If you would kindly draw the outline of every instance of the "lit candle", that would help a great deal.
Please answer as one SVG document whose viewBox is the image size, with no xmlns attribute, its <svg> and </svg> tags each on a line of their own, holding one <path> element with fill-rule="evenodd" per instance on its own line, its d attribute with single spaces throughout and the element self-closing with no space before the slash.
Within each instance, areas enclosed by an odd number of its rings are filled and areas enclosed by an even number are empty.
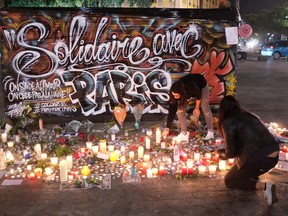
<svg viewBox="0 0 288 216">
<path fill-rule="evenodd" d="M 100 140 L 99 142 L 100 148 L 100 152 L 102 153 L 106 153 L 106 140 L 102 139 L 104 140 Z"/>
<path fill-rule="evenodd" d="M 47 159 L 47 153 L 41 153 L 40 159 L 42 160 Z"/>
<path fill-rule="evenodd" d="M 18 135 L 15 135 L 15 142 L 19 143 L 20 141 L 20 135 L 16 134 Z"/>
<path fill-rule="evenodd" d="M 161 149 L 165 149 L 166 148 L 166 144 L 163 140 L 163 142 L 161 142 Z"/>
<path fill-rule="evenodd" d="M 212 155 L 210 154 L 212 153 L 209 152 L 205 153 L 205 157 L 207 160 L 211 160 Z"/>
<path fill-rule="evenodd" d="M 232 164 L 230 165 L 234 164 L 235 158 L 229 158 L 228 160 L 229 164 Z"/>
<path fill-rule="evenodd" d="M 154 167 L 153 169 L 152 167 L 152 174 L 153 176 L 157 176 L 158 172 L 158 168 Z"/>
<path fill-rule="evenodd" d="M 186 164 L 188 168 L 193 168 L 194 160 L 192 159 L 187 159 L 187 160 Z"/>
<path fill-rule="evenodd" d="M 43 130 L 44 126 L 43 128 L 43 119 L 41 117 L 38 122 L 39 122 L 39 129 L 42 130 Z"/>
<path fill-rule="evenodd" d="M 92 150 L 94 153 L 98 153 L 99 150 L 99 146 L 97 145 L 93 146 L 92 145 Z"/>
<path fill-rule="evenodd" d="M 65 160 L 61 160 L 59 164 L 60 174 L 60 181 L 63 182 L 67 181 L 68 179 L 68 172 L 67 161 Z"/>
<path fill-rule="evenodd" d="M 125 152 L 126 148 L 126 147 L 122 145 L 120 148 L 121 153 L 122 152 Z"/>
<path fill-rule="evenodd" d="M 115 141 L 116 138 L 115 133 L 112 133 L 111 136 L 111 141 Z"/>
<path fill-rule="evenodd" d="M 217 145 L 221 145 L 222 143 L 222 139 L 218 138 L 215 139 L 215 144 Z"/>
<path fill-rule="evenodd" d="M 224 160 L 219 160 L 219 170 L 226 170 L 226 161 Z"/>
<path fill-rule="evenodd" d="M 149 167 L 146 171 L 147 178 L 153 178 L 152 169 L 150 168 Z"/>
<path fill-rule="evenodd" d="M 205 174 L 206 168 L 206 166 L 200 165 L 199 164 L 198 169 L 199 174 Z"/>
<path fill-rule="evenodd" d="M 5 170 L 7 166 L 6 161 L 6 156 L 3 148 L 1 148 L 0 151 L 0 171 L 3 170 Z"/>
<path fill-rule="evenodd" d="M 148 136 L 152 136 L 152 130 L 151 129 L 147 129 L 146 132 L 147 137 Z"/>
<path fill-rule="evenodd" d="M 42 169 L 40 168 L 36 168 L 35 167 L 34 172 L 36 176 L 37 177 L 41 177 L 42 175 Z"/>
<path fill-rule="evenodd" d="M 186 162 L 187 160 L 187 153 L 184 152 L 184 154 L 183 152 L 181 157 L 183 162 Z"/>
<path fill-rule="evenodd" d="M 11 151 L 6 151 L 6 159 L 8 162 L 13 161 L 14 161 L 14 157 Z"/>
<path fill-rule="evenodd" d="M 138 158 L 143 158 L 144 152 L 144 147 L 142 146 L 138 146 Z"/>
<path fill-rule="evenodd" d="M 87 141 L 86 144 L 86 148 L 91 149 L 93 144 L 91 141 Z"/>
<path fill-rule="evenodd" d="M 156 143 L 159 144 L 161 143 L 161 132 L 159 128 L 157 128 L 156 133 Z"/>
<path fill-rule="evenodd" d="M 7 144 L 8 147 L 12 148 L 14 146 L 14 142 L 12 141 L 8 141 Z"/>
<path fill-rule="evenodd" d="M 52 169 L 50 167 L 46 167 L 45 170 L 45 174 L 48 176 L 52 174 Z"/>
<path fill-rule="evenodd" d="M 7 142 L 7 133 L 2 133 L 1 138 L 2 138 L 2 142 L 5 142 L 3 143 Z"/>
<path fill-rule="evenodd" d="M 122 165 L 126 163 L 126 157 L 124 155 L 120 157 L 120 162 Z"/>
<path fill-rule="evenodd" d="M 30 171 L 32 170 L 32 165 L 30 164 L 27 165 L 27 170 Z"/>
<path fill-rule="evenodd" d="M 143 158 L 143 159 L 145 162 L 149 162 L 150 160 L 150 155 L 149 154 L 145 154 Z"/>
<path fill-rule="evenodd" d="M 288 161 L 288 153 L 286 153 L 286 161 Z"/>
<path fill-rule="evenodd" d="M 184 166 L 182 168 L 182 175 L 187 175 L 187 168 L 188 167 Z"/>
<path fill-rule="evenodd" d="M 53 166 L 57 166 L 58 164 L 58 157 L 51 157 L 50 160 L 51 165 Z"/>
<path fill-rule="evenodd" d="M 108 150 L 109 152 L 113 152 L 114 150 L 114 145 L 108 145 Z"/>
<path fill-rule="evenodd" d="M 90 175 L 90 168 L 86 165 L 84 166 L 83 166 L 81 170 L 81 174 L 86 177 Z"/>
<path fill-rule="evenodd" d="M 36 154 L 36 159 L 41 159 L 41 144 L 37 144 L 34 146 L 34 150 Z"/>
<path fill-rule="evenodd" d="M 215 175 L 217 167 L 217 165 L 210 164 L 208 167 L 209 173 L 209 174 L 214 175 Z"/>
<path fill-rule="evenodd" d="M 200 153 L 199 152 L 195 152 L 194 155 L 194 159 L 195 161 L 199 161 L 200 159 Z"/>
<path fill-rule="evenodd" d="M 129 154 L 130 161 L 131 160 L 133 160 L 135 155 L 134 151 L 130 151 Z"/>
<path fill-rule="evenodd" d="M 118 157 L 117 153 L 115 151 L 111 151 L 113 152 L 110 152 L 110 157 L 109 157 L 111 162 L 113 162 L 117 161 Z"/>
<path fill-rule="evenodd" d="M 165 174 L 165 167 L 163 166 L 159 166 L 159 174 L 160 176 L 164 176 Z"/>
<path fill-rule="evenodd" d="M 66 155 L 67 169 L 71 170 L 73 167 L 73 156 L 72 155 L 68 155 L 67 157 Z"/>
<path fill-rule="evenodd" d="M 151 141 L 150 141 L 149 137 L 146 137 L 145 142 L 146 140 L 145 145 L 146 149 L 150 149 L 150 145 Z"/>
</svg>

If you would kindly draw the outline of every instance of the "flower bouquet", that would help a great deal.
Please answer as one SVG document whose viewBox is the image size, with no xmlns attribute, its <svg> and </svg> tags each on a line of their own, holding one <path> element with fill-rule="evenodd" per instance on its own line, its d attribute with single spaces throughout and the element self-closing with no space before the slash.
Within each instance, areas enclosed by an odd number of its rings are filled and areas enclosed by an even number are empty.
<svg viewBox="0 0 288 216">
<path fill-rule="evenodd" d="M 122 129 L 123 125 L 123 124 L 127 114 L 126 107 L 125 105 L 120 104 L 116 106 L 115 106 L 113 110 L 114 116 L 117 121 Z"/>
</svg>

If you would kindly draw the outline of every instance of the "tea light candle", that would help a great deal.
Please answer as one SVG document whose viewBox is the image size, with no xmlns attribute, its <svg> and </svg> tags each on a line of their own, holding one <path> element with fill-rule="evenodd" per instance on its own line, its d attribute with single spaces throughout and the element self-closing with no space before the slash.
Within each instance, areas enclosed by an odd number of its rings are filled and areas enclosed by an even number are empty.
<svg viewBox="0 0 288 216">
<path fill-rule="evenodd" d="M 8 147 L 11 148 L 14 146 L 14 142 L 12 141 L 8 141 L 7 144 Z"/>
<path fill-rule="evenodd" d="M 224 160 L 219 160 L 219 170 L 223 170 L 221 171 L 226 170 L 226 161 Z"/>
<path fill-rule="evenodd" d="M 131 160 L 133 160 L 135 155 L 134 151 L 130 151 L 129 154 L 130 161 Z"/>
<path fill-rule="evenodd" d="M 86 142 L 86 148 L 91 149 L 93 144 L 91 141 L 87 141 L 89 142 Z"/>
<path fill-rule="evenodd" d="M 150 149 L 151 142 L 149 138 L 150 137 L 146 137 L 145 141 L 145 145 L 146 149 Z"/>
<path fill-rule="evenodd" d="M 67 169 L 71 170 L 73 167 L 73 156 L 72 155 L 68 155 L 67 157 L 66 155 Z"/>
<path fill-rule="evenodd" d="M 138 146 L 138 152 L 137 150 L 138 156 L 138 158 L 143 158 L 144 152 L 144 147 L 142 146 Z"/>
<path fill-rule="evenodd" d="M 217 165 L 210 164 L 208 167 L 209 173 L 209 174 L 214 175 L 215 175 L 217 167 Z"/>
<path fill-rule="evenodd" d="M 199 164 L 198 169 L 199 174 L 205 174 L 206 170 L 206 166 L 200 165 Z"/>
<path fill-rule="evenodd" d="M 195 161 L 199 161 L 200 159 L 200 153 L 199 152 L 195 152 L 194 155 L 194 159 Z"/>
<path fill-rule="evenodd" d="M 108 145 L 108 150 L 109 152 L 113 152 L 114 150 L 114 145 Z"/>
<path fill-rule="evenodd" d="M 156 143 L 159 144 L 161 143 L 161 132 L 159 128 L 157 128 L 156 133 Z"/>
<path fill-rule="evenodd" d="M 51 165 L 53 166 L 57 166 L 58 164 L 58 157 L 51 157 L 50 160 Z"/>
<path fill-rule="evenodd" d="M 100 152 L 102 153 L 106 153 L 106 140 L 102 139 L 104 140 L 100 140 L 99 142 L 100 148 Z"/>
<path fill-rule="evenodd" d="M 149 162 L 150 160 L 150 155 L 149 154 L 145 154 L 143 157 L 143 159 L 145 162 Z"/>
<path fill-rule="evenodd" d="M 67 181 L 68 179 L 68 170 L 67 161 L 65 160 L 61 160 L 59 164 L 60 174 L 60 181 L 63 182 Z"/>
<path fill-rule="evenodd" d="M 6 143 L 7 141 L 7 133 L 2 133 L 1 138 L 2 138 L 2 142 Z"/>
</svg>

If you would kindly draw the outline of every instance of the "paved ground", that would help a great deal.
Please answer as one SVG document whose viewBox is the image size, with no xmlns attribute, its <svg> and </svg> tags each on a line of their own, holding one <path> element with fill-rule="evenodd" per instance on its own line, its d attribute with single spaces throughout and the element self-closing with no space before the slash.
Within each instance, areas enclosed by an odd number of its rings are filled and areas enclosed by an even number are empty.
<svg viewBox="0 0 288 216">
<path fill-rule="evenodd" d="M 0 215 L 26 216 L 67 215 L 75 216 L 80 215 L 138 216 L 164 216 L 177 215 L 208 216 L 212 215 L 231 216 L 281 216 L 288 215 L 288 207 L 287 203 L 288 197 L 288 173 L 274 168 L 269 174 L 264 175 L 261 179 L 265 181 L 272 181 L 276 183 L 279 201 L 272 207 L 267 207 L 262 191 L 243 191 L 226 189 L 223 182 L 224 171 L 218 173 L 216 177 L 210 178 L 193 178 L 182 180 L 167 176 L 150 179 L 144 178 L 140 184 L 131 184 L 123 183 L 121 179 L 113 179 L 111 190 L 98 188 L 60 191 L 60 183 L 47 184 L 40 181 L 24 181 L 20 186 L 0 186 Z M 286 86 L 288 77 L 287 69 L 288 63 L 282 60 L 278 61 L 256 61 L 257 57 L 248 55 L 248 61 L 239 64 L 237 96 L 246 107 L 260 116 L 266 122 L 276 121 L 283 126 L 288 127 L 288 117 L 287 113 L 288 101 Z M 143 124 L 155 124 L 162 119 L 158 116 L 156 121 L 152 122 L 147 118 Z"/>
</svg>

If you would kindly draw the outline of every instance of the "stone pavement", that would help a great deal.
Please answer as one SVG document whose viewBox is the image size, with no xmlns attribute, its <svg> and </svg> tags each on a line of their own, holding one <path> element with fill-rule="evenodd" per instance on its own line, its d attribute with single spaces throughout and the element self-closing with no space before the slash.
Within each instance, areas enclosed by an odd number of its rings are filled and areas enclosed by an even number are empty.
<svg viewBox="0 0 288 216">
<path fill-rule="evenodd" d="M 210 177 L 179 179 L 169 176 L 159 177 L 150 179 L 142 177 L 142 182 L 137 184 L 124 183 L 121 179 L 112 179 L 112 189 L 102 189 L 98 188 L 69 190 L 60 190 L 60 182 L 48 184 L 38 180 L 32 181 L 25 180 L 21 185 L 13 186 L 0 186 L 0 215 L 27 216 L 33 215 L 38 216 L 67 216 L 89 215 L 103 216 L 171 216 L 175 215 L 208 216 L 212 215 L 231 216 L 281 216 L 288 215 L 288 172 L 274 168 L 270 173 L 261 176 L 261 180 L 274 182 L 277 186 L 277 193 L 279 201 L 272 207 L 268 207 L 263 197 L 263 191 L 244 191 L 227 189 L 224 185 L 223 178 L 225 171 L 218 172 L 216 177 Z M 286 95 L 287 76 L 287 62 L 277 61 L 258 62 L 248 57 L 247 61 L 239 64 L 237 96 L 246 107 L 255 112 L 263 119 L 268 122 L 273 121 L 279 122 L 283 126 L 288 127 L 288 116 L 286 111 L 288 104 Z M 147 127 L 163 122 L 160 114 L 154 121 L 145 116 L 143 123 Z"/>
</svg>

